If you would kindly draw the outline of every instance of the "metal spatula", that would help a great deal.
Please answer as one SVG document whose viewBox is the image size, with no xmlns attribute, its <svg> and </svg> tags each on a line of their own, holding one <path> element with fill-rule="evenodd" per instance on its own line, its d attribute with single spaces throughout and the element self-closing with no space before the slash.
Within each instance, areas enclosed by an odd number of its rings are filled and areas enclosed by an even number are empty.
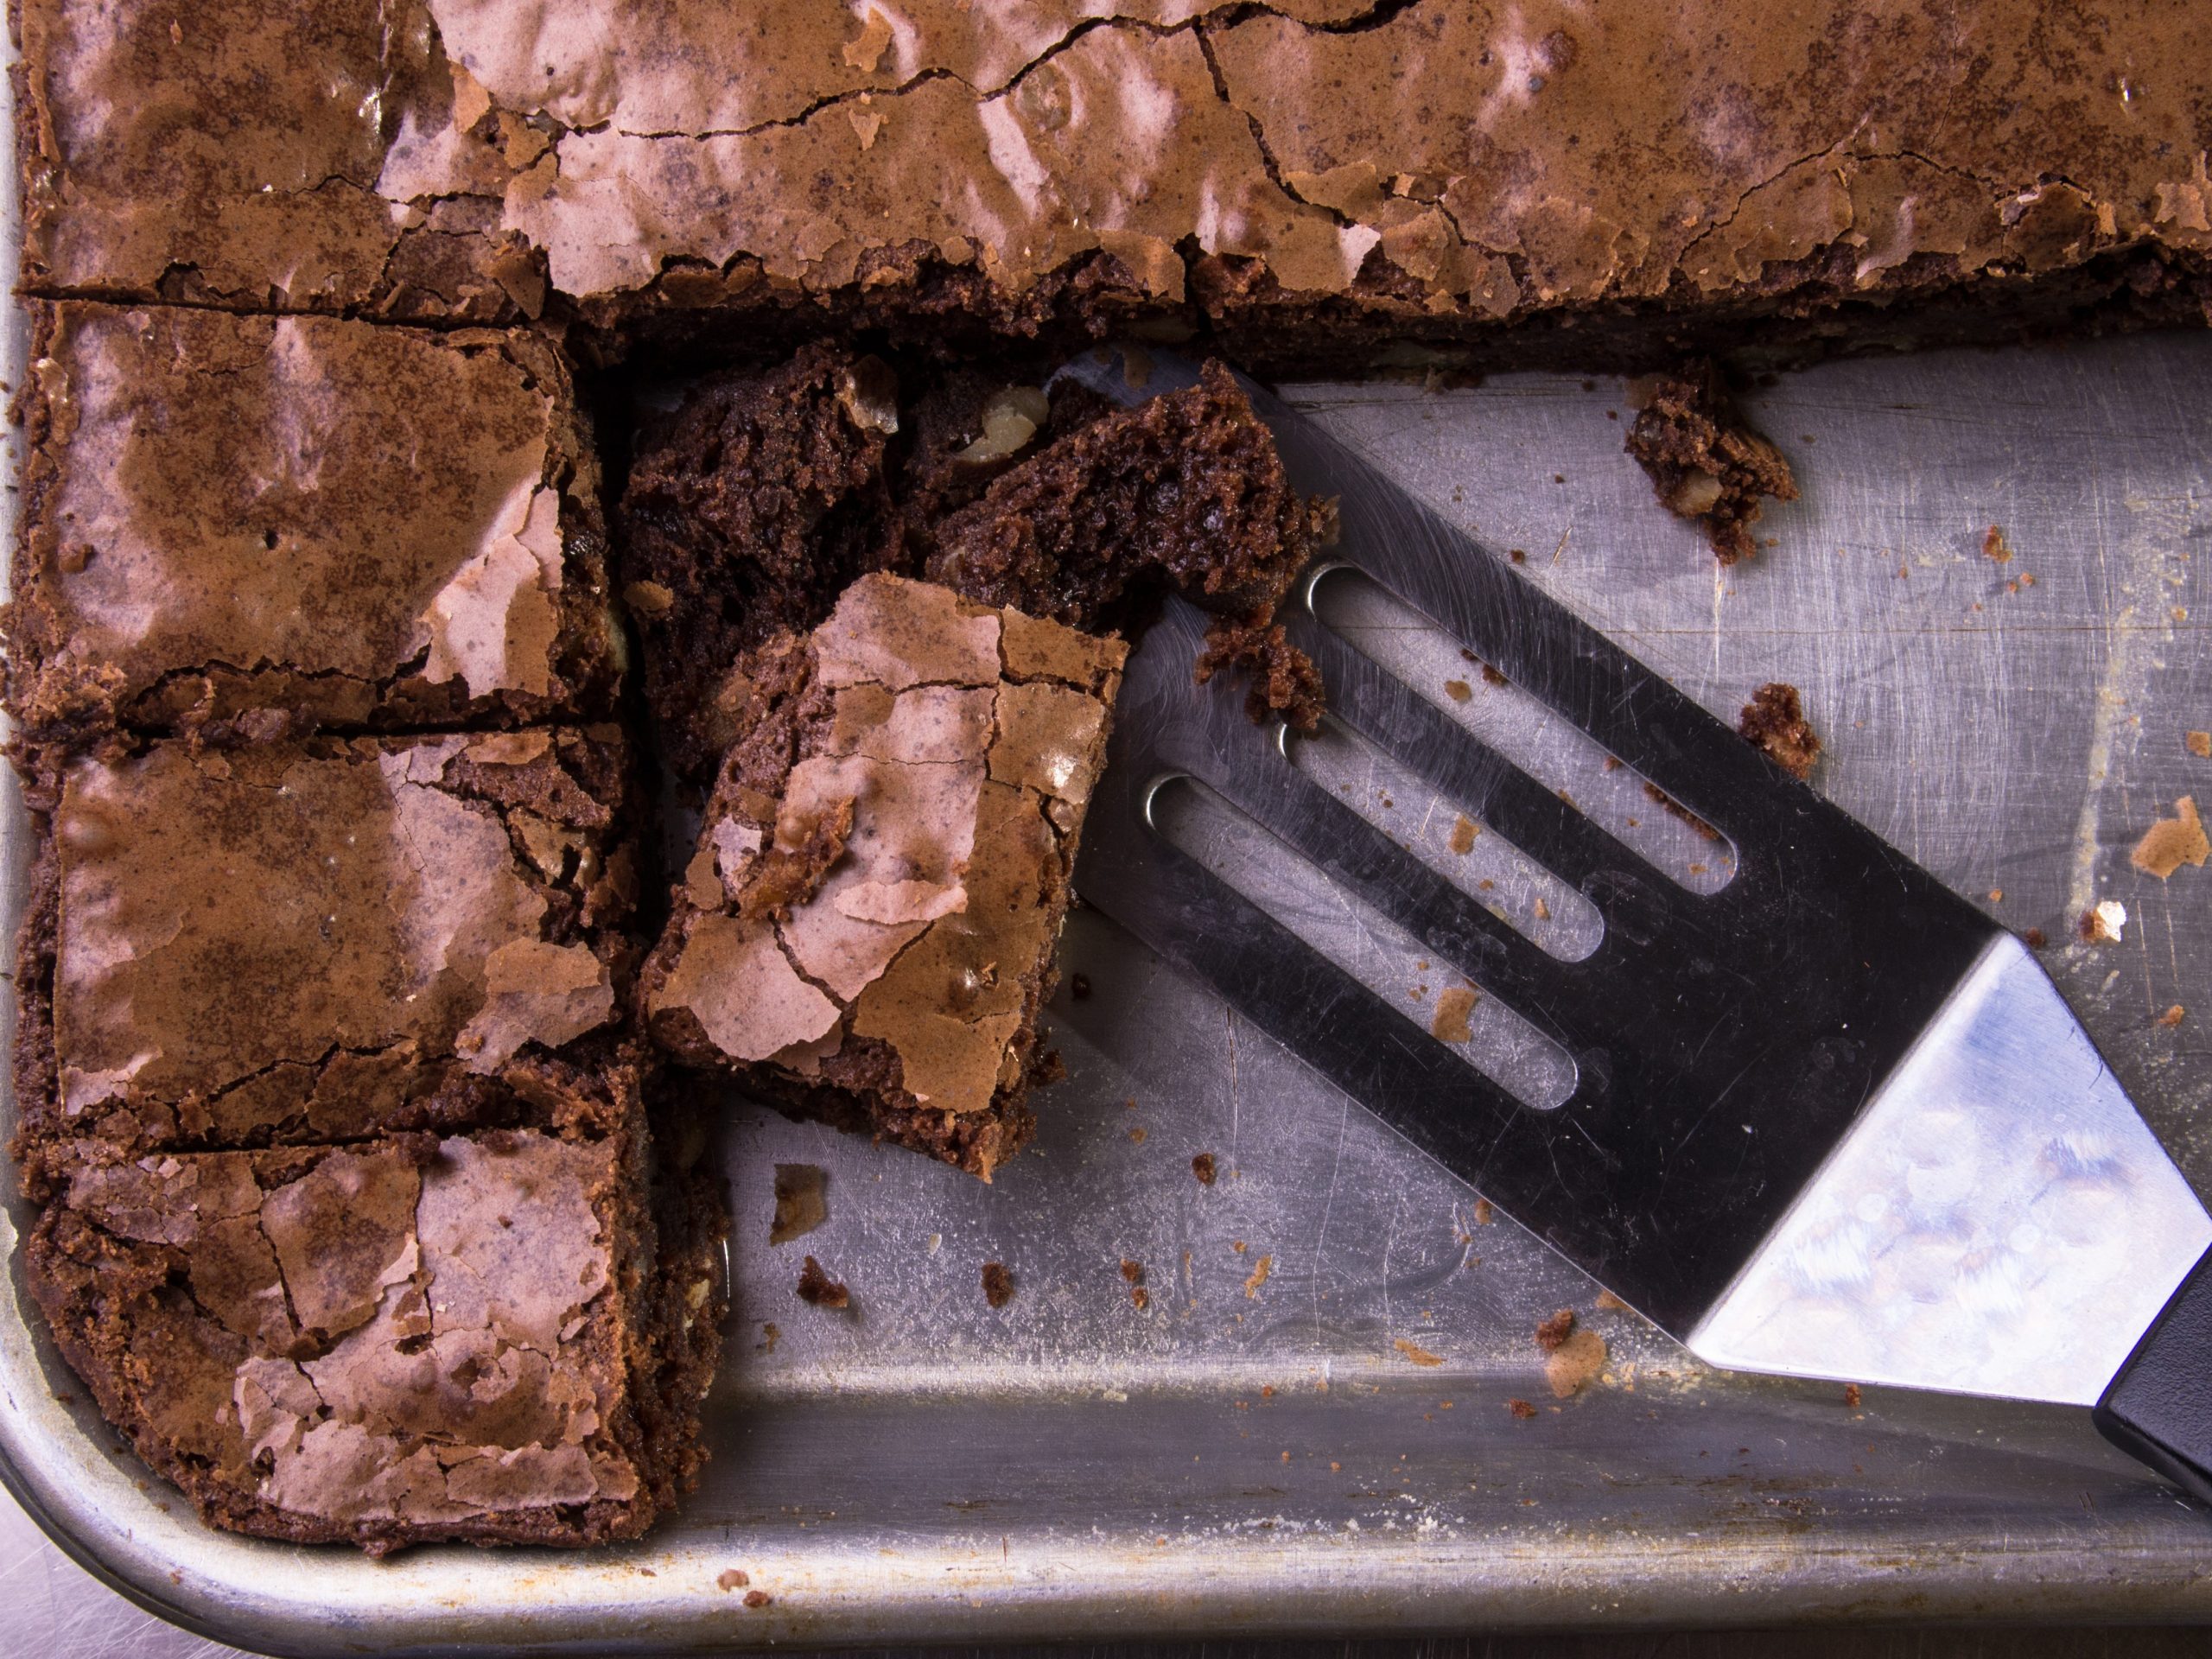
<svg viewBox="0 0 2212 1659">
<path fill-rule="evenodd" d="M 1605 925 L 1595 953 L 1570 963 L 1546 953 L 1289 763 L 1284 732 L 1254 726 L 1231 691 L 1192 682 L 1204 614 L 1173 601 L 1128 663 L 1107 772 L 1092 804 L 1077 885 L 1096 904 L 1709 1363 L 1726 1368 L 2085 1404 L 2109 1438 L 2202 1499 L 2212 1495 L 2212 1223 L 2024 945 L 1263 390 L 1246 385 L 1300 488 L 1338 499 L 1342 538 L 1286 608 L 1289 634 L 1320 666 L 1334 718 L 1586 896 Z M 1523 1105 L 1162 835 L 1153 809 L 1165 785 L 1196 779 L 1560 1046 L 1574 1064 L 1573 1094 L 1553 1110 Z M 1347 564 L 1377 582 L 1733 842 L 1737 868 L 1718 893 L 1692 893 L 1321 625 L 1313 589 Z M 1151 356 L 1141 389 L 1107 353 L 1062 371 L 1127 404 L 1195 379 L 1191 366 Z"/>
</svg>

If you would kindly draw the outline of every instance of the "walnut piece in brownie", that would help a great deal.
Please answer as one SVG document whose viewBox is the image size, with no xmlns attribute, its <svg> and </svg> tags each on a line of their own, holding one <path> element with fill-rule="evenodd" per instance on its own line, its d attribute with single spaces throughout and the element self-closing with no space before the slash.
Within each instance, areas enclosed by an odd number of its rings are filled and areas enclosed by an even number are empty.
<svg viewBox="0 0 2212 1659">
<path fill-rule="evenodd" d="M 227 1149 L 488 1123 L 592 1126 L 616 1110 L 601 1072 L 621 1048 L 617 1016 L 634 970 L 625 925 L 635 899 L 626 744 L 613 728 L 407 739 L 314 739 L 203 753 L 175 740 L 122 758 L 80 760 L 61 774 L 17 967 L 24 1011 L 15 1058 L 20 1154 L 31 1186 L 83 1162 L 187 1147 Z"/>
<path fill-rule="evenodd" d="M 1738 732 L 1781 767 L 1801 781 L 1809 777 L 1823 748 L 1821 740 L 1803 715 L 1800 694 L 1795 686 L 1785 683 L 1768 683 L 1759 687 L 1740 711 Z"/>
<path fill-rule="evenodd" d="M 22 538 L 6 617 L 8 701 L 30 743 L 79 745 L 113 727 L 269 739 L 326 724 L 391 728 L 599 716 L 610 710 L 626 652 L 606 583 L 597 467 L 560 359 L 534 334 L 473 329 L 442 334 L 334 319 L 235 317 L 211 311 L 35 303 Z"/>
<path fill-rule="evenodd" d="M 1253 708 L 1310 724 L 1318 708 L 1318 677 L 1270 622 L 1282 594 L 1331 529 L 1331 511 L 1292 489 L 1268 429 L 1226 369 L 1208 364 L 1198 384 L 1123 410 L 1071 384 L 1046 393 L 971 369 L 914 371 L 902 386 L 880 359 L 819 344 L 768 372 L 728 371 L 700 381 L 675 414 L 647 424 L 620 510 L 623 591 L 643 634 L 646 689 L 664 748 L 680 774 L 701 777 L 737 737 L 747 693 L 732 663 L 782 631 L 801 632 L 818 624 L 851 581 L 871 571 L 925 576 L 970 598 L 1090 632 L 1122 631 L 1141 620 L 1165 592 L 1178 591 L 1220 614 L 1200 669 L 1249 672 Z"/>
<path fill-rule="evenodd" d="M 1033 1123 L 1025 1099 L 1037 1058 L 1035 1020 L 1053 981 L 1052 961 L 1084 814 L 1099 770 L 1125 650 L 1122 643 L 967 601 L 934 584 L 876 574 L 856 582 L 810 636 L 783 636 L 741 660 L 747 736 L 726 757 L 666 930 L 640 976 L 642 1001 L 654 1039 L 683 1064 L 734 1071 L 780 1106 L 925 1151 L 983 1178 L 1027 1140 Z"/>
<path fill-rule="evenodd" d="M 1757 553 L 1758 544 L 1749 528 L 1761 518 L 1763 497 L 1793 501 L 1799 495 L 1789 463 L 1774 445 L 1744 423 L 1714 363 L 1706 359 L 1656 380 L 1626 438 L 1626 448 L 1649 476 L 1660 501 L 1676 515 L 1702 522 L 1718 560 L 1725 566 Z"/>
<path fill-rule="evenodd" d="M 569 1140 L 524 1130 L 377 1139 L 344 1147 L 154 1156 L 75 1169 L 25 1245 L 26 1279 L 68 1361 L 145 1461 L 182 1489 L 213 1525 L 293 1541 L 353 1541 L 373 1554 L 431 1539 L 583 1544 L 636 1535 L 671 1503 L 696 1461 L 696 1402 L 713 1365 L 715 1287 L 699 1239 L 657 1238 L 639 1201 L 644 1151 L 635 1113 L 603 1138 Z"/>
</svg>

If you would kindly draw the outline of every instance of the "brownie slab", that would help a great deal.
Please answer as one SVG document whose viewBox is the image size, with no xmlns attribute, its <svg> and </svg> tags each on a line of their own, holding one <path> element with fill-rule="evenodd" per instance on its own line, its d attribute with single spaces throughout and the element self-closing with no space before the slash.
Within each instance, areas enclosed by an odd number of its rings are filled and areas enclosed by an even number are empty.
<svg viewBox="0 0 2212 1659">
<path fill-rule="evenodd" d="M 169 300 L 251 310 L 358 311 L 419 320 L 498 321 L 538 315 L 546 300 L 542 261 L 500 228 L 501 199 L 512 167 L 543 142 L 491 112 L 480 90 L 448 63 L 424 0 L 194 0 L 193 4 L 21 0 L 10 10 L 22 50 L 16 77 L 17 157 L 22 181 L 22 284 L 32 291 Z"/>
<path fill-rule="evenodd" d="M 596 716 L 610 708 L 625 650 L 607 588 L 596 467 L 559 358 L 529 332 L 469 329 L 442 334 L 319 317 L 253 318 L 201 310 L 35 303 L 22 537 L 8 616 L 10 701 L 33 743 L 77 741 L 111 726 L 264 737 L 322 723 L 368 727 Z"/>
<path fill-rule="evenodd" d="M 1037 1056 L 1035 1017 L 1054 980 L 1052 963 L 1083 817 L 1100 767 L 1125 646 L 1013 610 L 977 605 L 932 584 L 874 574 L 855 582 L 811 635 L 780 637 L 743 658 L 747 733 L 725 760 L 667 930 L 640 977 L 652 1035 L 681 1062 L 734 1071 L 778 1103 L 926 1152 L 985 1178 L 1027 1140 L 1033 1123 L 1025 1099 Z"/>
<path fill-rule="evenodd" d="M 672 1501 L 690 1469 L 697 1395 L 711 1358 L 715 1283 L 696 1239 L 660 1239 L 640 1200 L 645 1150 L 634 1107 L 617 1128 L 595 1139 L 564 1139 L 530 1130 L 382 1138 L 348 1147 L 162 1155 L 75 1170 L 24 1247 L 26 1278 L 66 1357 L 145 1462 L 185 1491 L 211 1525 L 296 1541 L 352 1541 L 376 1553 L 429 1539 L 582 1544 L 636 1535 Z"/>
<path fill-rule="evenodd" d="M 620 1047 L 616 1012 L 634 969 L 624 928 L 635 893 L 626 747 L 614 728 L 410 739 L 326 739 L 206 753 L 174 740 L 128 757 L 78 761 L 61 777 L 17 970 L 25 1009 L 16 1051 L 19 1148 L 33 1187 L 82 1161 L 182 1147 L 226 1148 L 357 1138 L 384 1130 L 494 1123 L 591 1126 L 617 1111 L 604 1071 Z"/>
</svg>

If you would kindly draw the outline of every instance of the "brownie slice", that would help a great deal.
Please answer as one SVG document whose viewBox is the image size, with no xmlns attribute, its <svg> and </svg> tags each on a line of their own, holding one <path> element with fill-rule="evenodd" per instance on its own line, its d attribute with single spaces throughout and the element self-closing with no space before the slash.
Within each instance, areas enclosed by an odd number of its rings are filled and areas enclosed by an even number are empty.
<svg viewBox="0 0 2212 1659">
<path fill-rule="evenodd" d="M 1135 624 L 1170 590 L 1222 613 L 1206 665 L 1254 669 L 1262 705 L 1309 724 L 1318 706 L 1319 682 L 1269 620 L 1283 593 L 1330 531 L 1331 512 L 1292 488 L 1268 429 L 1225 367 L 1207 364 L 1198 383 L 1124 410 L 1069 382 L 1046 392 L 1007 372 L 918 366 L 899 377 L 880 359 L 823 343 L 769 371 L 725 371 L 699 381 L 679 410 L 645 429 L 619 513 L 624 593 L 642 628 L 646 689 L 665 749 L 680 774 L 701 777 L 739 736 L 746 695 L 730 664 L 777 634 L 815 627 L 854 578 L 875 570 L 927 577 L 992 607 L 1008 605 L 1084 632 L 1120 631 Z"/>
<path fill-rule="evenodd" d="M 430 1539 L 582 1544 L 635 1535 L 671 1503 L 694 1464 L 697 1394 L 711 1359 L 717 1289 L 701 1237 L 660 1238 L 643 1203 L 647 1150 L 633 1096 L 606 1135 L 568 1139 L 531 1129 L 382 1137 L 345 1147 L 159 1155 L 75 1169 L 25 1244 L 25 1277 L 67 1360 L 144 1461 L 185 1491 L 212 1526 L 294 1541 L 351 1541 L 374 1554 Z"/>
<path fill-rule="evenodd" d="M 1084 814 L 1100 767 L 1125 646 L 1016 611 L 978 605 L 936 585 L 876 574 L 855 582 L 810 635 L 782 635 L 741 659 L 745 735 L 728 754 L 708 806 L 698 849 L 673 894 L 673 916 L 641 976 L 641 997 L 655 1039 L 683 1064 L 733 1071 L 779 1105 L 923 1151 L 984 1178 L 1027 1141 L 1033 1124 L 1025 1097 L 1039 1058 L 1034 1021 L 1055 978 L 1052 963 Z"/>
<path fill-rule="evenodd" d="M 191 5 L 19 0 L 9 11 L 22 54 L 14 74 L 23 220 L 22 285 L 32 291 L 180 302 L 245 310 L 356 312 L 417 320 L 499 321 L 537 315 L 547 300 L 543 260 L 500 227 L 503 194 L 516 168 L 534 161 L 546 142 L 515 118 L 493 112 L 480 88 L 448 60 L 425 0 L 195 0 Z"/>
<path fill-rule="evenodd" d="M 19 1154 L 34 1192 L 83 1162 L 183 1147 L 234 1148 L 359 1138 L 387 1130 L 514 1123 L 577 1128 L 605 1124 L 621 1105 L 607 1078 L 622 1050 L 618 1016 L 635 969 L 625 930 L 636 887 L 626 747 L 613 727 L 412 739 L 329 739 L 205 753 L 173 740 L 126 757 L 79 760 L 60 779 L 17 966 L 22 1010 L 16 1059 Z"/>
<path fill-rule="evenodd" d="M 22 537 L 7 616 L 9 700 L 29 742 L 79 742 L 111 727 L 264 738 L 317 725 L 392 727 L 598 716 L 610 709 L 626 649 L 607 594 L 596 466 L 567 375 L 553 350 L 528 331 L 434 333 L 323 318 L 251 318 L 205 311 L 68 303 L 35 305 Z"/>
</svg>

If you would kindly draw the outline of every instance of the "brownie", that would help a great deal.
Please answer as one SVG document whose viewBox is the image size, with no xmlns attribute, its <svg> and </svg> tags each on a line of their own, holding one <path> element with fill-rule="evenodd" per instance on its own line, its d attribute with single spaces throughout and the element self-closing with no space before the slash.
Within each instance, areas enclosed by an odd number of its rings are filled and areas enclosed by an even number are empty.
<svg viewBox="0 0 2212 1659">
<path fill-rule="evenodd" d="M 740 659 L 741 738 L 726 759 L 708 804 L 697 850 L 672 895 L 672 918 L 640 976 L 641 997 L 655 1039 L 683 1064 L 731 1071 L 777 1104 L 923 1151 L 985 1179 L 1028 1139 L 1033 1122 L 1025 1098 L 1039 1058 L 1035 1020 L 1049 989 L 1081 823 L 1100 766 L 1125 650 L 1121 642 L 962 599 L 944 587 L 878 573 L 856 581 L 811 634 L 780 636 Z"/>
<path fill-rule="evenodd" d="M 1167 591 L 1181 592 L 1221 615 L 1205 666 L 1252 671 L 1259 703 L 1311 724 L 1319 683 L 1269 620 L 1289 584 L 1330 531 L 1331 512 L 1291 487 L 1269 432 L 1228 371 L 1208 363 L 1198 384 L 1122 409 L 1070 382 L 1046 390 L 980 367 L 896 372 L 880 359 L 824 342 L 768 371 L 734 369 L 705 376 L 676 410 L 645 429 L 617 518 L 624 593 L 640 628 L 647 694 L 664 748 L 681 774 L 702 775 L 738 736 L 742 698 L 730 665 L 777 634 L 815 627 L 855 577 L 874 571 L 925 576 L 992 607 L 1008 605 L 1086 632 L 1128 629 Z"/>
<path fill-rule="evenodd" d="M 1738 732 L 1789 774 L 1802 781 L 1809 778 L 1823 749 L 1823 743 L 1804 715 L 1799 689 L 1787 683 L 1771 682 L 1759 686 L 1739 712 Z"/>
<path fill-rule="evenodd" d="M 143 1459 L 182 1490 L 212 1525 L 294 1541 L 351 1541 L 378 1555 L 404 1543 L 441 1539 L 581 1544 L 635 1535 L 671 1503 L 695 1462 L 696 1401 L 711 1362 L 717 1288 L 701 1236 L 661 1237 L 642 1203 L 647 1151 L 635 1104 L 598 1138 L 565 1138 L 531 1129 L 382 1137 L 346 1146 L 158 1155 L 76 1168 L 25 1243 L 24 1274 L 63 1354 Z"/>
<path fill-rule="evenodd" d="M 16 149 L 22 185 L 22 283 L 30 291 L 277 311 L 350 311 L 427 321 L 500 321 L 539 315 L 547 297 L 542 258 L 500 226 L 507 181 L 547 141 L 513 116 L 492 112 L 481 91 L 448 62 L 425 0 L 140 0 L 127 4 L 18 0 L 10 9 L 22 51 L 16 70 Z"/>
<path fill-rule="evenodd" d="M 315 317 L 262 318 L 172 308 L 70 303 L 34 305 L 34 365 L 26 400 L 31 438 L 14 601 L 7 612 L 10 702 L 31 742 L 79 742 L 113 727 L 267 737 L 327 722 L 356 728 L 601 716 L 609 711 L 626 650 L 607 588 L 597 471 L 564 367 L 546 343 L 524 331 L 428 332 Z"/>
<path fill-rule="evenodd" d="M 625 745 L 613 728 L 404 739 L 316 739 L 219 752 L 166 740 L 133 755 L 77 761 L 59 779 L 18 962 L 17 1149 L 35 1192 L 83 1163 L 186 1147 L 219 1149 L 355 1139 L 389 1130 L 516 1124 L 575 1128 L 605 1124 L 622 1104 L 607 1078 L 623 1048 L 619 1019 L 635 969 L 626 927 L 637 888 Z"/>
</svg>

